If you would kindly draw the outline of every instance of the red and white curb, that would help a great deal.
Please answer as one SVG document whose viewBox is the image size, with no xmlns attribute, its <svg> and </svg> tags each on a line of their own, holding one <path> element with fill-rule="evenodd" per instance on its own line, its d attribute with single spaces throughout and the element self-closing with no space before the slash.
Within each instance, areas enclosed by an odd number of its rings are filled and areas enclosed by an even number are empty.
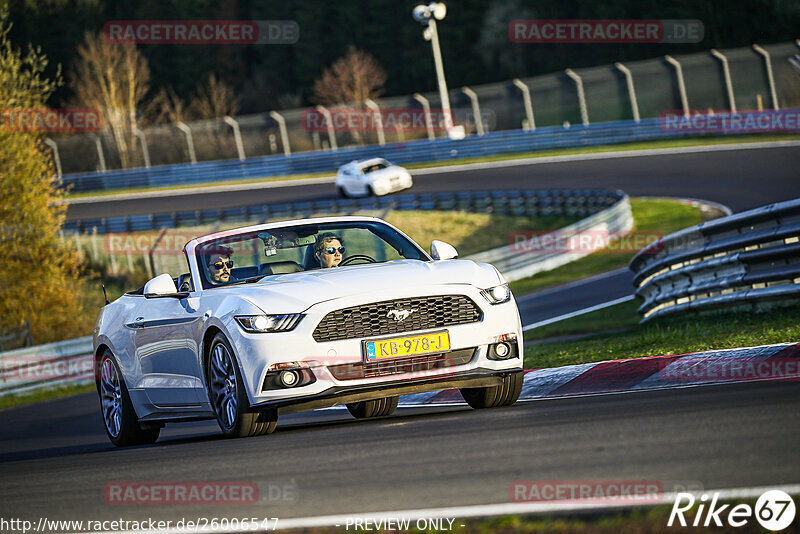
<svg viewBox="0 0 800 534">
<path fill-rule="evenodd" d="M 800 380 L 800 343 L 780 344 L 683 354 L 606 361 L 553 368 L 526 370 L 523 388 L 520 399 L 527 400 L 597 394 L 614 393 L 749 381 Z M 437 391 L 403 396 L 400 400 L 400 406 L 451 405 L 465 403 L 458 390 Z"/>
</svg>

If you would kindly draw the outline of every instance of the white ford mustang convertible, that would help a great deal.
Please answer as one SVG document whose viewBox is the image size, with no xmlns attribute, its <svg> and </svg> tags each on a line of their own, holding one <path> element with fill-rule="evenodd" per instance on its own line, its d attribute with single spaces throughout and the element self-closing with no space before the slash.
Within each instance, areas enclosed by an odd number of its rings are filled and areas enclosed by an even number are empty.
<svg viewBox="0 0 800 534">
<path fill-rule="evenodd" d="M 111 441 L 118 446 L 155 442 L 164 423 L 215 418 L 226 437 L 256 436 L 273 432 L 279 415 L 344 404 L 356 419 L 391 415 L 401 395 L 458 388 L 472 408 L 512 405 L 519 397 L 522 385 L 522 334 L 518 309 L 504 278 L 492 265 L 457 259 L 456 249 L 440 241 L 433 241 L 430 255 L 399 230 L 379 219 L 367 217 L 330 217 L 271 223 L 219 232 L 193 239 L 185 245 L 186 273 L 173 278 L 167 273 L 155 277 L 139 290 L 127 293 L 101 310 L 94 331 L 95 374 L 106 431 Z"/>
</svg>

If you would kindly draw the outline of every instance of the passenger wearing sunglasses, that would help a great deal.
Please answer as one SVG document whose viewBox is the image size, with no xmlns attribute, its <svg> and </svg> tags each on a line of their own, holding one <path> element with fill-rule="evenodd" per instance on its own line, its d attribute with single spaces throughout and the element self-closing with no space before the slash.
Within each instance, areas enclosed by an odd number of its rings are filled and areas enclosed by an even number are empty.
<svg viewBox="0 0 800 534">
<path fill-rule="evenodd" d="M 338 267 L 344 256 L 345 248 L 341 239 L 333 233 L 326 233 L 318 235 L 315 245 L 315 256 L 321 268 L 325 268 Z"/>
<path fill-rule="evenodd" d="M 231 282 L 231 270 L 234 265 L 234 261 L 229 257 L 233 254 L 233 250 L 223 247 L 209 256 L 208 263 L 208 269 L 210 281 L 215 284 L 221 284 Z"/>
</svg>

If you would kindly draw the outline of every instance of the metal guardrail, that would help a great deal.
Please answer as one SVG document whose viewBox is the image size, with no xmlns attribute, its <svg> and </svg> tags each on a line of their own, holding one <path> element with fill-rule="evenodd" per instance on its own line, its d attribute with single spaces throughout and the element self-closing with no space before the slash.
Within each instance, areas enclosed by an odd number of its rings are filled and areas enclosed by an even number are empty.
<svg viewBox="0 0 800 534">
<path fill-rule="evenodd" d="M 0 353 L 0 396 L 23 393 L 38 389 L 92 383 L 94 379 L 92 336 L 79 338 Z"/>
<path fill-rule="evenodd" d="M 511 190 L 407 195 L 350 200 L 298 203 L 264 206 L 258 216 L 308 216 L 321 206 L 328 211 L 332 206 L 362 209 L 420 209 L 459 210 L 530 216 L 557 215 L 580 216 L 584 219 L 556 231 L 562 235 L 576 235 L 584 231 L 597 231 L 618 232 L 630 229 L 632 221 L 628 196 L 623 191 L 589 190 Z M 0 396 L 70 384 L 91 383 L 93 379 L 92 338 L 86 337 L 67 341 L 0 353 Z M 557 252 L 542 255 L 521 253 L 512 244 L 468 257 L 473 260 L 494 263 L 503 274 L 513 280 L 556 267 L 580 257 L 585 253 Z M 107 225 L 100 228 L 104 231 L 108 229 Z M 240 208 L 246 211 L 252 208 Z"/>
<path fill-rule="evenodd" d="M 491 263 L 500 271 L 509 282 L 532 276 L 537 273 L 554 269 L 592 253 L 591 248 L 566 250 L 556 248 L 551 252 L 537 248 L 531 243 L 580 241 L 582 235 L 596 237 L 600 234 L 609 236 L 625 234 L 633 228 L 633 218 L 628 195 L 617 191 L 617 201 L 609 207 L 577 222 L 546 235 L 539 235 L 532 239 L 472 255 L 467 258 L 475 261 Z"/>
<path fill-rule="evenodd" d="M 457 140 L 445 138 L 428 139 L 340 149 L 248 158 L 244 160 L 227 160 L 166 165 L 153 167 L 101 172 L 67 174 L 62 177 L 63 185 L 75 192 L 124 189 L 225 181 L 318 172 L 334 172 L 339 167 L 354 160 L 376 157 L 383 157 L 400 164 L 451 159 L 455 157 L 475 157 L 497 154 L 611 144 L 638 141 L 683 137 L 697 134 L 682 130 L 664 128 L 662 119 L 656 118 L 638 121 L 617 121 L 587 125 L 557 126 L 538 128 L 532 131 L 520 130 L 504 130 Z"/>
<path fill-rule="evenodd" d="M 642 302 L 639 311 L 646 321 L 656 317 L 682 312 L 706 310 L 734 306 L 762 307 L 779 301 L 785 303 L 800 300 L 800 198 L 770 205 L 699 224 L 667 236 L 639 252 L 631 262 L 630 267 L 635 274 L 634 280 L 635 292 Z"/>
<path fill-rule="evenodd" d="M 601 190 L 496 190 L 492 191 L 470 191 L 453 193 L 405 194 L 355 199 L 334 199 L 301 202 L 262 204 L 225 209 L 184 211 L 161 214 L 71 221 L 66 223 L 63 228 L 65 232 L 88 233 L 94 231 L 100 234 L 122 232 L 128 232 L 202 225 L 221 222 L 241 223 L 281 218 L 300 218 L 318 214 L 350 213 L 367 210 L 457 210 L 471 212 L 529 216 L 534 217 L 551 215 L 585 217 L 608 207 L 620 200 L 624 193 Z"/>
</svg>

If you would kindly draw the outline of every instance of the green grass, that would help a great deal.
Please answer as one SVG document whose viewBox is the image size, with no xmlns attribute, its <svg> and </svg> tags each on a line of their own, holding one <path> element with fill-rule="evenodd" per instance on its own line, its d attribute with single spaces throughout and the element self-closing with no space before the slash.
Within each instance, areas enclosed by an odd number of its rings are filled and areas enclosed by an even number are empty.
<svg viewBox="0 0 800 534">
<path fill-rule="evenodd" d="M 738 144 L 742 143 L 799 140 L 799 135 L 779 135 L 753 136 L 688 138 L 669 140 L 571 148 L 541 151 L 501 154 L 479 157 L 468 157 L 407 164 L 403 166 L 409 169 L 414 169 L 478 163 L 482 163 L 544 157 L 645 149 L 674 148 L 696 146 Z M 326 172 L 270 176 L 243 180 L 217 181 L 180 186 L 133 188 L 123 190 L 70 193 L 67 198 L 82 198 L 154 191 L 186 190 L 190 192 L 198 188 L 234 185 L 328 177 L 335 174 L 336 168 Z"/>
<path fill-rule="evenodd" d="M 699 206 L 683 203 L 668 199 L 632 198 L 631 205 L 634 222 L 634 231 L 651 232 L 655 235 L 665 235 L 699 223 L 706 220 L 724 215 L 720 212 L 704 210 Z M 553 270 L 545 272 L 511 283 L 511 288 L 515 295 L 520 295 L 569 282 L 626 266 L 634 256 L 635 252 L 604 249 Z"/>
<path fill-rule="evenodd" d="M 86 384 L 84 385 L 74 385 L 50 389 L 34 391 L 17 395 L 9 395 L 0 397 L 0 410 L 18 406 L 40 402 L 95 391 L 96 389 L 95 384 Z"/>
<path fill-rule="evenodd" d="M 641 325 L 636 324 L 639 318 L 631 301 L 528 332 L 525 339 L 540 339 L 566 333 L 603 332 L 611 325 L 630 326 L 628 331 L 609 334 L 602 333 L 578 340 L 526 345 L 524 363 L 527 368 L 555 367 L 573 364 L 662 355 L 800 341 L 800 306 L 776 309 L 765 312 L 730 311 L 701 315 L 684 314 L 679 316 L 658 318 Z"/>
</svg>

